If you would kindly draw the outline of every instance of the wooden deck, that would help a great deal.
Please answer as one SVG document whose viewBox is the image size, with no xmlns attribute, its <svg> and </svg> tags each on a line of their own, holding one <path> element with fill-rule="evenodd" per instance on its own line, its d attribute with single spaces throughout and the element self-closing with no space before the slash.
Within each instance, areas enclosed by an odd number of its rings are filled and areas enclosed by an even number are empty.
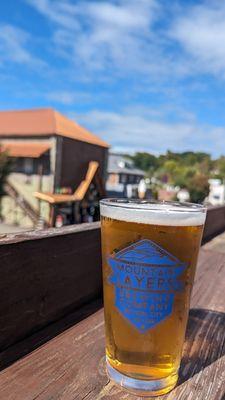
<svg viewBox="0 0 225 400">
<path fill-rule="evenodd" d="M 127 393 L 114 385 L 106 376 L 104 357 L 104 325 L 101 298 L 101 284 L 99 223 L 47 231 L 30 233 L 0 239 L 1 274 L 0 289 L 1 294 L 0 313 L 0 400 L 106 400 L 141 399 Z M 201 249 L 192 297 L 190 314 L 178 385 L 170 394 L 156 398 L 164 400 L 225 400 L 225 254 L 211 246 L 211 241 Z M 217 224 L 209 214 L 208 219 L 214 222 L 206 227 L 204 241 L 223 230 L 222 217 Z M 212 212 L 224 215 L 224 209 L 216 210 Z M 85 285 L 87 274 L 89 278 Z"/>
<path fill-rule="evenodd" d="M 225 233 L 223 233 L 217 236 L 206 244 L 204 248 L 210 250 L 216 251 L 225 254 Z"/>
<path fill-rule="evenodd" d="M 103 311 L 100 310 L 52 339 L 31 353 L 4 370 L 0 374 L 0 399 L 9 400 L 65 400 L 136 399 L 111 383 L 106 375 L 104 357 L 104 332 Z M 172 400 L 224 400 L 225 390 L 225 300 L 224 292 L 225 272 L 225 254 L 203 249 L 201 251 L 193 293 L 187 332 L 178 386 L 169 394 L 158 398 Z M 40 340 L 44 333 L 38 335 Z"/>
</svg>

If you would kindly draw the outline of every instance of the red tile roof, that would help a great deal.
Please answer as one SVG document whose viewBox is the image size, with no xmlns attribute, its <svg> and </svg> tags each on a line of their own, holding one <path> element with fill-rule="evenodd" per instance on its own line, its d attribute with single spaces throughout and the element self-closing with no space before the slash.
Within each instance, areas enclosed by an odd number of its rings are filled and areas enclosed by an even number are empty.
<svg viewBox="0 0 225 400">
<path fill-rule="evenodd" d="M 38 142 L 34 142 L 32 141 L 30 142 L 26 140 L 26 142 L 21 142 L 17 143 L 15 142 L 9 143 L 5 143 L 0 145 L 0 152 L 3 151 L 7 151 L 10 157 L 27 157 L 38 158 L 44 153 L 51 148 L 51 143 L 49 142 L 42 143 Z"/>
<path fill-rule="evenodd" d="M 38 109 L 15 111 L 0 111 L 0 137 L 19 136 L 44 136 L 59 135 L 104 147 L 109 147 L 109 145 L 97 136 L 93 134 L 73 121 L 69 119 L 53 109 L 50 108 L 46 109 Z"/>
</svg>

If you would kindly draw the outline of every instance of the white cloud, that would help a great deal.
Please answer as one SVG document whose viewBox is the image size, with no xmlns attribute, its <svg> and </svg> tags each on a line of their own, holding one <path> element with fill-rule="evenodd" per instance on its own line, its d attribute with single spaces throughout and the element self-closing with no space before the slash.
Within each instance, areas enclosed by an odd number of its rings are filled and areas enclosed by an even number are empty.
<svg viewBox="0 0 225 400">
<path fill-rule="evenodd" d="M 75 96 L 74 93 L 63 91 L 56 91 L 48 93 L 45 95 L 46 99 L 50 101 L 59 103 L 67 105 L 69 105 L 73 104 L 75 100 Z"/>
<path fill-rule="evenodd" d="M 53 24 L 52 42 L 58 53 L 74 63 L 76 71 L 85 68 L 85 72 L 101 71 L 114 77 L 123 76 L 133 72 L 139 72 L 139 80 L 143 79 L 154 84 L 165 79 L 176 82 L 181 78 L 202 73 L 210 73 L 225 77 L 225 2 L 216 0 L 199 2 L 195 5 L 186 2 L 180 8 L 173 4 L 167 10 L 167 6 L 158 0 L 97 0 L 91 1 L 79 0 L 75 2 L 66 0 L 24 0 L 33 7 Z M 176 47 L 180 44 L 180 50 Z"/>
<path fill-rule="evenodd" d="M 79 103 L 79 104 L 88 102 L 90 99 L 90 95 L 87 93 L 80 92 L 74 91 L 62 91 L 58 90 L 60 91 L 53 91 L 46 94 L 45 97 L 48 100 L 55 103 L 60 103 L 66 105 L 71 105 L 75 103 Z"/>
<path fill-rule="evenodd" d="M 155 13 L 159 8 L 157 0 L 139 0 L 138 4 L 135 0 L 119 0 L 118 2 L 110 1 L 87 1 L 79 0 L 75 3 L 64 0 L 59 1 L 49 0 L 26 0 L 26 2 L 32 6 L 43 15 L 59 25 L 69 29 L 75 29 L 82 26 L 82 22 L 79 17 L 86 17 L 85 24 L 87 28 L 95 22 L 97 21 L 105 26 L 109 25 L 115 29 L 122 29 L 123 31 L 139 29 L 141 26 L 142 30 L 149 29 L 149 27 L 155 18 Z"/>
<path fill-rule="evenodd" d="M 28 45 L 31 38 L 29 34 L 23 30 L 19 28 L 12 25 L 2 24 L 0 26 L 0 63 L 3 64 L 8 61 L 15 62 L 19 64 L 29 64 L 30 66 L 34 66 L 38 67 L 46 65 L 44 62 L 34 57 L 28 49 Z"/>
<path fill-rule="evenodd" d="M 26 2 L 35 8 L 39 12 L 53 22 L 67 29 L 73 29 L 77 28 L 79 24 L 74 17 L 77 13 L 77 7 L 69 2 L 63 0 L 58 1 L 50 0 L 26 0 Z"/>
<path fill-rule="evenodd" d="M 175 20 L 171 29 L 170 36 L 171 38 L 176 40 L 180 43 L 181 47 L 191 59 L 188 60 L 190 66 L 191 61 L 193 63 L 192 68 L 200 72 L 206 72 L 215 74 L 219 77 L 221 73 L 225 77 L 225 2 L 214 0 L 200 5 L 196 5 L 179 15 Z"/>
<path fill-rule="evenodd" d="M 20 29 L 11 25 L 0 25 L 0 59 L 4 61 L 5 60 L 11 60 L 20 63 L 29 63 L 32 59 L 31 54 L 27 51 L 25 47 L 28 40 L 29 35 L 27 33 Z"/>
<path fill-rule="evenodd" d="M 204 74 L 214 74 L 218 79 L 225 78 L 225 2 L 218 0 L 204 0 L 195 3 L 191 2 L 179 2 L 170 2 L 169 7 L 159 0 L 73 0 L 24 0 L 46 18 L 53 29 L 50 46 L 60 55 L 66 58 L 71 77 L 80 80 L 82 76 L 96 84 L 98 77 L 106 82 L 111 77 L 115 82 L 119 76 L 131 81 L 131 86 L 126 82 L 125 87 L 127 103 L 131 105 L 133 92 L 139 91 L 139 96 L 143 91 L 157 98 L 160 92 L 169 103 L 179 104 L 190 96 L 191 86 L 197 83 L 190 79 L 190 85 L 185 82 L 183 88 L 180 83 L 182 78 L 187 77 L 204 78 Z M 79 117 L 80 122 L 96 132 L 101 134 L 114 146 L 125 151 L 138 149 L 156 152 L 164 151 L 168 148 L 178 151 L 191 149 L 220 152 L 225 151 L 225 129 L 199 123 L 188 110 L 174 109 L 166 112 L 161 110 L 145 110 L 140 106 L 140 110 L 124 109 L 120 112 L 94 111 Z M 61 92 L 61 100 L 57 100 L 58 92 L 48 94 L 49 100 L 56 101 L 69 105 L 76 102 L 76 96 L 68 91 Z M 203 88 L 196 88 L 188 100 L 192 100 L 195 92 L 203 96 L 207 81 L 202 79 Z M 113 93 L 113 86 L 107 85 L 108 92 Z M 179 122 L 167 122 L 176 120 L 179 115 Z"/>
<path fill-rule="evenodd" d="M 53 35 L 53 42 L 57 50 L 69 60 L 72 60 L 77 67 L 84 67 L 90 71 L 98 70 L 107 72 L 112 71 L 112 75 L 123 74 L 127 74 L 127 71 L 138 71 L 145 74 L 160 74 L 165 73 L 168 69 L 169 58 L 162 54 L 159 43 L 160 39 L 158 35 L 154 33 L 153 26 L 161 12 L 161 8 L 156 0 L 121 0 L 117 2 L 111 1 L 78 1 L 74 4 L 66 1 L 55 2 L 51 0 L 25 0 L 40 13 L 53 23 L 55 27 Z"/>
<path fill-rule="evenodd" d="M 212 126 L 199 124 L 196 120 L 188 118 L 177 122 L 171 123 L 159 118 L 154 118 L 154 113 L 150 109 L 148 114 L 145 108 L 143 112 L 135 113 L 134 109 L 130 110 L 127 109 L 124 113 L 119 113 L 96 110 L 83 115 L 74 115 L 73 112 L 70 116 L 77 120 L 82 124 L 101 136 L 105 140 L 116 150 L 125 152 L 148 151 L 157 154 L 164 152 L 169 149 L 175 151 L 182 151 L 189 150 L 210 152 L 214 151 L 214 155 L 218 155 L 225 151 L 225 127 L 220 127 L 216 128 Z"/>
</svg>

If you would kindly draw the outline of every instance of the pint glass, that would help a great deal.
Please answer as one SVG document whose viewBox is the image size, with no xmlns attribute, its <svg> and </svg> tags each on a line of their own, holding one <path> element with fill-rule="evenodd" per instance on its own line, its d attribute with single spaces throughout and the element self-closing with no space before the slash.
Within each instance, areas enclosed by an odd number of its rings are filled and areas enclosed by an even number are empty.
<svg viewBox="0 0 225 400">
<path fill-rule="evenodd" d="M 158 202 L 122 199 L 107 199 L 100 202 L 102 243 L 104 298 L 105 329 L 106 335 L 106 361 L 108 374 L 113 381 L 127 389 L 131 392 L 141 396 L 158 395 L 167 393 L 176 385 L 181 357 L 189 308 L 191 292 L 206 213 L 204 206 L 188 203 Z"/>
</svg>

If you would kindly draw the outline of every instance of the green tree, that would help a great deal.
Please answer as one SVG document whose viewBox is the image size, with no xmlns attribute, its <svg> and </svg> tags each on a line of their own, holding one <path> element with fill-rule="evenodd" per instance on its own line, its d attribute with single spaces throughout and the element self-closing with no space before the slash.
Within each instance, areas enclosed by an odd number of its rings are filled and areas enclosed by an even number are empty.
<svg viewBox="0 0 225 400">
<path fill-rule="evenodd" d="M 203 174 L 199 172 L 197 172 L 190 180 L 188 183 L 187 188 L 189 190 L 190 196 L 191 201 L 197 203 L 202 203 L 207 196 L 208 196 L 209 190 L 208 177 Z"/>
<path fill-rule="evenodd" d="M 217 161 L 216 159 L 216 167 L 218 170 L 219 175 L 221 175 L 224 179 L 225 177 L 225 156 L 221 156 Z"/>
<path fill-rule="evenodd" d="M 4 185 L 10 172 L 11 172 L 12 164 L 12 159 L 9 158 L 7 153 L 6 151 L 2 151 L 2 148 L 0 144 L 0 219 L 2 216 L 2 208 L 1 199 L 4 194 Z"/>
<path fill-rule="evenodd" d="M 171 159 L 172 160 L 167 160 L 164 164 L 163 168 L 166 174 L 167 172 L 168 176 L 168 181 L 170 184 L 174 184 L 174 181 L 176 176 L 178 165 L 178 164 L 175 160 Z"/>
<path fill-rule="evenodd" d="M 181 188 L 187 188 L 188 184 L 188 183 L 192 177 L 196 174 L 196 168 L 194 167 L 179 165 L 176 170 L 176 174 L 174 180 L 174 184 L 175 186 L 179 186 Z"/>
<path fill-rule="evenodd" d="M 157 157 L 149 153 L 142 152 L 138 152 L 134 155 L 129 157 L 133 160 L 135 166 L 147 172 L 149 169 L 154 168 L 154 169 L 158 167 L 158 162 Z"/>
<path fill-rule="evenodd" d="M 136 167 L 143 169 L 148 177 L 152 178 L 153 177 L 157 179 L 156 188 L 163 187 L 165 183 L 189 189 L 191 200 L 194 202 L 202 202 L 208 194 L 209 189 L 208 180 L 211 177 L 218 177 L 224 180 L 225 176 L 225 156 L 220 157 L 218 160 L 212 160 L 210 154 L 203 152 L 195 152 L 189 151 L 178 153 L 168 150 L 166 154 L 162 154 L 157 157 L 146 152 L 140 152 L 131 157 Z"/>
<path fill-rule="evenodd" d="M 184 152 L 179 154 L 181 162 L 185 165 L 189 166 L 200 163 L 206 160 L 209 162 L 211 159 L 210 155 L 207 153 L 201 152 L 197 152 L 187 151 L 189 152 Z"/>
<path fill-rule="evenodd" d="M 0 147 L 0 195 L 1 197 L 4 193 L 4 185 L 10 172 L 11 172 L 12 164 L 12 160 L 8 157 L 8 153 L 6 151 L 2 151 L 1 148 L 1 144 Z"/>
</svg>

